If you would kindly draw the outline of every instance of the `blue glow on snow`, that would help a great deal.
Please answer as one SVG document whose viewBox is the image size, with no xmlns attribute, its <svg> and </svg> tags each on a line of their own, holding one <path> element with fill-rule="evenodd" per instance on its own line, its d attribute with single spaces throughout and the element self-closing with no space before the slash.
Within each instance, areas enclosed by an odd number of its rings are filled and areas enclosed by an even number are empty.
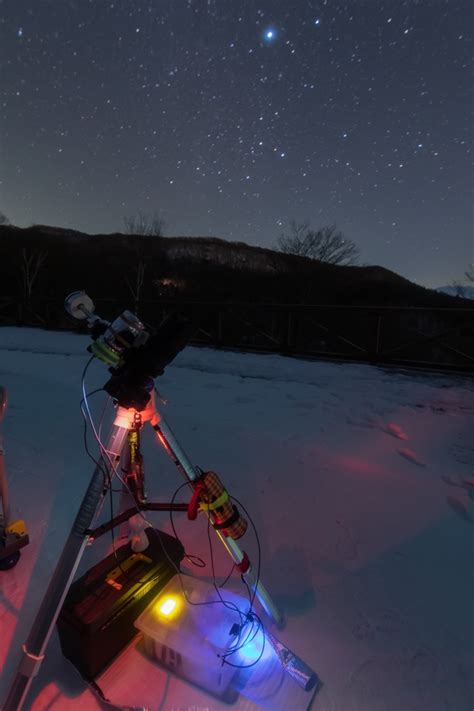
<svg viewBox="0 0 474 711">
<path fill-rule="evenodd" d="M 238 664 L 245 666 L 255 663 L 259 665 L 267 660 L 272 656 L 273 650 L 269 642 L 264 637 L 264 633 L 260 629 L 253 638 L 253 632 L 249 631 L 249 640 L 238 652 L 236 656 L 238 656 Z M 244 631 L 243 636 L 243 641 L 247 633 Z"/>
</svg>

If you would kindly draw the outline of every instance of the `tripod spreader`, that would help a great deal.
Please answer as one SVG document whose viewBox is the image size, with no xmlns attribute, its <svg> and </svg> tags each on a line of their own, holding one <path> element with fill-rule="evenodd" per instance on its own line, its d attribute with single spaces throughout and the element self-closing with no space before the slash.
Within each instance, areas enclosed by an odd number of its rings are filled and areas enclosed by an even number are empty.
<svg viewBox="0 0 474 711">
<path fill-rule="evenodd" d="M 91 542 L 104 534 L 128 520 L 137 514 L 137 508 L 141 511 L 177 512 L 184 512 L 188 511 L 188 504 L 182 503 L 151 503 L 146 503 L 130 508 L 101 525 L 93 529 L 88 530 L 85 532 Z"/>
<path fill-rule="evenodd" d="M 189 503 L 140 503 L 136 502 L 135 506 L 124 511 L 98 527 L 84 531 L 91 542 L 135 516 L 138 511 L 177 512 L 187 512 L 188 520 L 195 520 L 199 511 L 208 511 L 212 518 L 212 526 L 217 531 L 221 531 L 223 535 L 237 540 L 246 532 L 247 522 L 240 514 L 236 506 L 229 503 L 230 498 L 217 475 L 213 472 L 204 472 L 194 485 L 194 491 Z M 244 554 L 244 561 L 238 566 L 241 572 L 246 572 L 249 564 L 249 558 Z"/>
</svg>

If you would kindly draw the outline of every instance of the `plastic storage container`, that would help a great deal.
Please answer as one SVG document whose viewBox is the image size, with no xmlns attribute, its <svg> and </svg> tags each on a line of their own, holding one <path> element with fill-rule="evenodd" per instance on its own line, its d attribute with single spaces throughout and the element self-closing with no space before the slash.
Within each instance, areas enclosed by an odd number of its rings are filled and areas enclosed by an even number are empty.
<svg viewBox="0 0 474 711">
<path fill-rule="evenodd" d="M 174 577 L 136 620 L 134 625 L 143 633 L 145 652 L 170 671 L 220 697 L 230 701 L 236 694 L 231 685 L 234 675 L 238 670 L 223 662 L 219 655 L 225 652 L 236 639 L 231 632 L 233 626 L 240 623 L 241 618 L 238 613 L 222 604 L 214 587 L 199 579 L 184 575 Z M 235 605 L 245 614 L 248 609 L 248 601 L 222 589 L 221 594 L 223 599 Z M 235 664 L 240 662 L 234 656 L 228 660 Z"/>
</svg>

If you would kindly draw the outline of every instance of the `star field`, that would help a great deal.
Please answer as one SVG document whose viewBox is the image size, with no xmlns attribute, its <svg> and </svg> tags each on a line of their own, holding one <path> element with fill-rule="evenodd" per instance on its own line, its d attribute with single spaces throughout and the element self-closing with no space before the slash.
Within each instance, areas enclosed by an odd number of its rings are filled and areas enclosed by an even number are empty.
<svg viewBox="0 0 474 711">
<path fill-rule="evenodd" d="M 192 0 L 103 0 L 3 0 L 0 4 L 1 117 L 0 208 L 15 225 L 51 224 L 92 232 L 123 231 L 123 217 L 138 212 L 160 212 L 167 224 L 166 235 L 212 235 L 270 247 L 292 219 L 309 220 L 314 227 L 334 223 L 360 247 L 362 262 L 382 265 L 430 287 L 458 279 L 474 259 L 472 224 L 472 34 L 474 7 L 469 0 L 323 0 L 319 2 Z"/>
</svg>

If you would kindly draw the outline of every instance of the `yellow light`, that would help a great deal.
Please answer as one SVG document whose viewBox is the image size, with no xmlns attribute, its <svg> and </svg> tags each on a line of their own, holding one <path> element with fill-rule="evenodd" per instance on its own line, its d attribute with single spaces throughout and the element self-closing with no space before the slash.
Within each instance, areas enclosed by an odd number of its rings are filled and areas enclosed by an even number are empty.
<svg viewBox="0 0 474 711">
<path fill-rule="evenodd" d="M 165 616 L 169 616 L 175 609 L 177 604 L 175 600 L 171 598 L 166 598 L 161 604 L 159 609 L 161 613 L 165 615 Z"/>
<path fill-rule="evenodd" d="M 155 613 L 159 617 L 169 619 L 173 619 L 180 612 L 181 606 L 179 598 L 175 596 L 165 596 L 158 600 L 153 608 Z"/>
</svg>

